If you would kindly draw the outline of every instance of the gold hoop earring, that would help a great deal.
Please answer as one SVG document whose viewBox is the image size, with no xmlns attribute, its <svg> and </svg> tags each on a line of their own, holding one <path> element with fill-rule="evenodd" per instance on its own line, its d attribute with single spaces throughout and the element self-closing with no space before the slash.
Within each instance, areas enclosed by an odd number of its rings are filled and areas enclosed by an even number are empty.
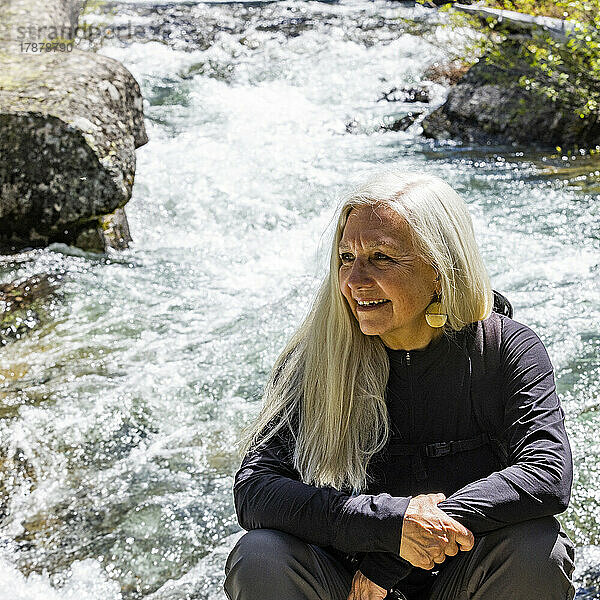
<svg viewBox="0 0 600 600">
<path fill-rule="evenodd" d="M 447 314 L 442 312 L 441 296 L 439 293 L 435 292 L 434 296 L 431 302 L 425 310 L 425 319 L 429 326 L 433 328 L 441 328 L 447 323 Z"/>
</svg>

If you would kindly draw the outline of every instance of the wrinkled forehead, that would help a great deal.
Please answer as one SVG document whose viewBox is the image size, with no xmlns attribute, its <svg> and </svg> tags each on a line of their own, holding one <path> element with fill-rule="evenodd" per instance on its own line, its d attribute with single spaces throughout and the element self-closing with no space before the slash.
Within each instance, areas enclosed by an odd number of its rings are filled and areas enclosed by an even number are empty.
<svg viewBox="0 0 600 600">
<path fill-rule="evenodd" d="M 356 244 L 369 246 L 378 245 L 385 245 L 395 247 L 402 250 L 413 248 L 413 236 L 412 231 L 406 220 L 387 205 L 381 204 L 377 205 L 362 205 L 354 207 L 350 211 L 342 233 L 340 244 L 343 247 Z"/>
</svg>

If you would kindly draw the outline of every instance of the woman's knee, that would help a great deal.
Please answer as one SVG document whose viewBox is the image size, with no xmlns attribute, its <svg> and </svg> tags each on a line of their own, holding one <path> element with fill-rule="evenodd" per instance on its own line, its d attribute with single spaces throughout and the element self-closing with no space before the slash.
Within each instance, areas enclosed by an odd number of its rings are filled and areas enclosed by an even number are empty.
<svg viewBox="0 0 600 600">
<path fill-rule="evenodd" d="M 225 567 L 225 576 L 224 588 L 230 600 L 237 600 L 244 597 L 249 598 L 268 597 L 269 586 L 279 586 L 286 573 L 286 569 L 290 569 L 298 550 L 297 546 L 303 544 L 300 540 L 287 533 L 271 529 L 256 529 L 248 532 L 239 538 L 228 556 Z"/>
<path fill-rule="evenodd" d="M 572 575 L 574 568 L 574 545 L 562 529 L 554 516 L 527 521 L 509 526 L 486 536 L 482 540 L 486 547 L 485 554 L 489 553 L 488 561 L 492 560 L 492 570 L 502 563 L 502 569 L 514 582 L 515 587 L 521 590 L 524 595 L 526 589 L 531 593 L 536 592 L 540 597 L 565 599 L 569 597 L 572 587 Z"/>
<path fill-rule="evenodd" d="M 506 527 L 486 536 L 488 545 L 500 546 L 504 554 L 514 562 L 543 564 L 564 563 L 574 562 L 574 546 L 562 529 L 558 521 L 553 516 L 525 521 Z"/>
<path fill-rule="evenodd" d="M 231 562 L 242 561 L 249 568 L 260 568 L 264 565 L 286 563 L 297 545 L 303 543 L 290 534 L 274 529 L 256 529 L 248 532 L 241 536 L 230 553 L 226 566 L 226 572 Z"/>
</svg>

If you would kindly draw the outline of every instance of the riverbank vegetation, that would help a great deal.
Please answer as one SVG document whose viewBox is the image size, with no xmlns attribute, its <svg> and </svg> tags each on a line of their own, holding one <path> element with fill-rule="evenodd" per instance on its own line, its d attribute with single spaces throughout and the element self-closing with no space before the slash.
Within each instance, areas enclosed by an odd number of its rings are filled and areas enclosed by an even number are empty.
<svg viewBox="0 0 600 600">
<path fill-rule="evenodd" d="M 598 121 L 600 110 L 600 0 L 553 1 L 513 0 L 492 0 L 484 3 L 486 7 L 515 11 L 532 15 L 565 19 L 567 23 L 562 36 L 541 27 L 526 29 L 519 33 L 508 32 L 504 23 L 499 19 L 460 12 L 447 5 L 442 9 L 450 12 L 450 27 L 471 27 L 479 33 L 468 48 L 470 56 L 479 55 L 488 64 L 496 67 L 495 72 L 504 74 L 511 83 L 516 80 L 526 90 L 540 95 L 583 120 L 582 125 L 594 126 Z"/>
</svg>

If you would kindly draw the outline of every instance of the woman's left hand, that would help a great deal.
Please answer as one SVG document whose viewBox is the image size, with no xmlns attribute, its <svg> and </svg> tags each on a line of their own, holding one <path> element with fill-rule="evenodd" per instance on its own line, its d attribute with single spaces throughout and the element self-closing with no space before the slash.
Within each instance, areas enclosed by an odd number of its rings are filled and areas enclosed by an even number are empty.
<svg viewBox="0 0 600 600">
<path fill-rule="evenodd" d="M 348 597 L 347 600 L 382 600 L 387 596 L 387 591 L 370 580 L 358 570 L 354 576 L 352 583 L 352 588 Z"/>
</svg>

